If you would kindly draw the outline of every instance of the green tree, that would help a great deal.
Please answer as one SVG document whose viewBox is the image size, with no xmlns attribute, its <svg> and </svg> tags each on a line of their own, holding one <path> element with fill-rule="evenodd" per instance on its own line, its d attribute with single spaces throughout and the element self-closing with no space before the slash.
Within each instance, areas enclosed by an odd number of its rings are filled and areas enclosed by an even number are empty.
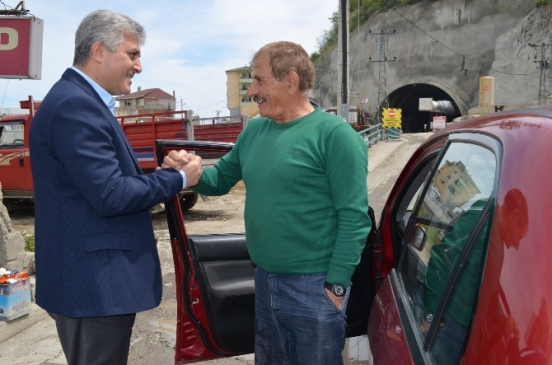
<svg viewBox="0 0 552 365">
<path fill-rule="evenodd" d="M 396 6 L 416 4 L 422 2 L 433 2 L 439 0 L 349 0 L 349 29 L 351 32 L 356 29 L 358 25 L 362 25 L 368 20 L 370 16 L 377 12 L 386 11 Z M 310 55 L 313 62 L 316 62 L 323 53 L 337 44 L 338 37 L 339 15 L 339 9 L 336 10 L 329 19 L 331 23 L 330 29 L 324 31 L 321 37 L 317 39 L 318 51 Z"/>
<path fill-rule="evenodd" d="M 318 52 L 311 54 L 311 61 L 316 62 L 321 55 L 323 53 L 337 43 L 338 30 L 339 16 L 339 12 L 334 12 L 329 19 L 331 22 L 331 29 L 323 31 L 323 33 L 321 37 L 317 39 Z"/>
</svg>

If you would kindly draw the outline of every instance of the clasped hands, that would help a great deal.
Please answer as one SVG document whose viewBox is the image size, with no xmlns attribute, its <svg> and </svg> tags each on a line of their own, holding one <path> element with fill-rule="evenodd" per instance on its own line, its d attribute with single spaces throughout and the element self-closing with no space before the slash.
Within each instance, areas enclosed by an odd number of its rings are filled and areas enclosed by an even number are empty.
<svg viewBox="0 0 552 365">
<path fill-rule="evenodd" d="M 202 174 L 202 158 L 186 151 L 182 150 L 178 151 L 172 150 L 164 158 L 164 160 L 161 166 L 163 168 L 174 168 L 178 170 L 182 170 L 186 176 L 186 187 L 190 187 L 197 184 Z"/>
</svg>

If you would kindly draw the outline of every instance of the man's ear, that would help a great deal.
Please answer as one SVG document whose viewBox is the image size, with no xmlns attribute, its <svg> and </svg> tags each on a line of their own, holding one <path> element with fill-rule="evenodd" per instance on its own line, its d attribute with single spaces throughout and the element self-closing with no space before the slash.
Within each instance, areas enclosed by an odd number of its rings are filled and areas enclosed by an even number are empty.
<svg viewBox="0 0 552 365">
<path fill-rule="evenodd" d="M 294 71 L 289 71 L 285 79 L 286 80 L 288 89 L 290 94 L 292 94 L 299 90 L 299 78 L 298 74 Z"/>
<path fill-rule="evenodd" d="M 102 62 L 104 57 L 107 50 L 104 45 L 100 42 L 96 42 L 92 45 L 91 50 L 91 58 L 92 58 L 98 62 Z"/>
</svg>

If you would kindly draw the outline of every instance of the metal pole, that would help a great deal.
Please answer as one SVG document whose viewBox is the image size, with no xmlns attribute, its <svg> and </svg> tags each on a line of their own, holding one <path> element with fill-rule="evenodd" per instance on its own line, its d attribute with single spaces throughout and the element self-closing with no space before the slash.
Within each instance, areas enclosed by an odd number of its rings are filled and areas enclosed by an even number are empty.
<svg viewBox="0 0 552 365">
<path fill-rule="evenodd" d="M 339 18 L 340 20 L 338 28 L 338 47 L 340 54 L 338 54 L 339 58 L 338 77 L 338 108 L 337 113 L 343 118 L 347 120 L 348 118 L 348 79 L 349 75 L 348 52 L 349 33 L 348 28 L 349 11 L 348 0 L 340 0 L 339 5 Z"/>
</svg>

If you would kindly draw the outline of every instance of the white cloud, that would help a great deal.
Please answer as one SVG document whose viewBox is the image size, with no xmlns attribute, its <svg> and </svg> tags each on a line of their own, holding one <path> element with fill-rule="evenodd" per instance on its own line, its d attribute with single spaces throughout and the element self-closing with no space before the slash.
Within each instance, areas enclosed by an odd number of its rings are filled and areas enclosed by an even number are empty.
<svg viewBox="0 0 552 365">
<path fill-rule="evenodd" d="M 175 92 L 178 108 L 181 99 L 186 110 L 190 108 L 203 117 L 215 116 L 218 109 L 222 115 L 227 115 L 226 100 L 226 76 L 225 71 L 248 64 L 255 51 L 267 43 L 278 40 L 289 40 L 300 44 L 311 54 L 317 50 L 317 40 L 331 25 L 329 18 L 338 8 L 338 1 L 298 0 L 165 0 L 143 3 L 127 0 L 109 2 L 96 0 L 84 2 L 64 0 L 27 2 L 27 7 L 33 15 L 44 20 L 42 80 L 14 80 L 0 79 L 0 107 L 18 107 L 18 101 L 26 99 L 29 94 L 39 101 L 72 63 L 75 31 L 83 17 L 95 9 L 108 8 L 127 14 L 145 26 L 148 38 L 142 52 L 143 73 L 133 78 L 133 91 L 139 86 L 143 89 L 158 87 L 169 93 Z M 19 1 L 3 0 L 5 4 L 15 7 Z"/>
</svg>

